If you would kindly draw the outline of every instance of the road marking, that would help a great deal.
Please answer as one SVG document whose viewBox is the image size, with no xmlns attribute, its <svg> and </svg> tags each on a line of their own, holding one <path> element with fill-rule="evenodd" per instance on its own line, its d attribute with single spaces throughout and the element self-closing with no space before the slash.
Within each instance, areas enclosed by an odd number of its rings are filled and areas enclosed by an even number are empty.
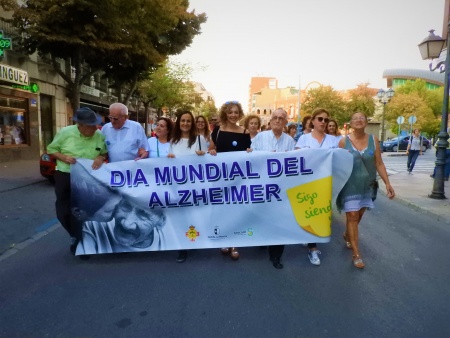
<svg viewBox="0 0 450 338">
<path fill-rule="evenodd" d="M 48 230 L 49 228 L 59 222 L 58 221 L 56 218 L 53 219 L 43 224 L 36 228 L 36 232 L 42 232 Z"/>
</svg>

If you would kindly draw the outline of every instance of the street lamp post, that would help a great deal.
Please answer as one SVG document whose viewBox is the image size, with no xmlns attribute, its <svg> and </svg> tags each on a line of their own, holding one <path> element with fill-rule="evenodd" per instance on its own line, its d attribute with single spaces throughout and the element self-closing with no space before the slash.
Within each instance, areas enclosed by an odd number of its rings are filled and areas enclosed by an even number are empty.
<svg viewBox="0 0 450 338">
<path fill-rule="evenodd" d="M 381 146 L 385 139 L 385 120 L 386 104 L 390 101 L 394 94 L 394 90 L 390 87 L 387 91 L 380 89 L 377 94 L 380 103 L 383 103 L 382 123 L 381 128 Z"/>
<path fill-rule="evenodd" d="M 449 144 L 448 141 L 449 136 L 447 131 L 448 121 L 449 93 L 450 55 L 450 23 L 449 21 L 447 31 L 446 55 L 444 61 L 440 61 L 434 67 L 430 63 L 430 70 L 433 71 L 437 69 L 441 72 L 445 72 L 444 81 L 444 92 L 442 112 L 441 123 L 441 128 L 438 136 L 436 156 L 436 169 L 432 192 L 428 197 L 435 199 L 446 199 L 444 188 L 444 174 L 446 154 L 446 150 Z M 440 37 L 434 34 L 434 30 L 430 30 L 430 35 L 426 38 L 418 45 L 423 59 L 435 59 L 439 57 L 446 41 Z"/>
</svg>

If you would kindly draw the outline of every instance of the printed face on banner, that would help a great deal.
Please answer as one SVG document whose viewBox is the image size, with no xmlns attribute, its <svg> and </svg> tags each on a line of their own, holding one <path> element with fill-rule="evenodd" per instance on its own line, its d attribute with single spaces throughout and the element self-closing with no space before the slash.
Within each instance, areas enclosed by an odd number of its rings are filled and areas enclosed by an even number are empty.
<svg viewBox="0 0 450 338">
<path fill-rule="evenodd" d="M 127 200 L 122 200 L 118 206 L 114 214 L 115 222 L 114 234 L 117 241 L 122 245 L 136 247 L 140 248 L 144 247 L 148 247 L 152 245 L 154 236 L 154 229 L 157 227 L 163 227 L 165 220 L 165 216 L 161 211 L 153 210 L 145 210 L 134 207 Z"/>
</svg>

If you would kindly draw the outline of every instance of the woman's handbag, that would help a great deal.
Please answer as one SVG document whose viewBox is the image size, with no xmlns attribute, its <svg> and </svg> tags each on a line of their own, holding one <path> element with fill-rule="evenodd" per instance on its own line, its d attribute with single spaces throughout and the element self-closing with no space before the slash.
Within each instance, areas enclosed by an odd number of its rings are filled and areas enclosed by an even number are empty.
<svg viewBox="0 0 450 338">
<path fill-rule="evenodd" d="M 375 201 L 377 196 L 377 192 L 379 187 L 379 184 L 377 180 L 374 180 L 374 181 L 371 185 L 373 189 L 372 192 L 372 197 L 371 195 L 372 201 Z"/>
</svg>

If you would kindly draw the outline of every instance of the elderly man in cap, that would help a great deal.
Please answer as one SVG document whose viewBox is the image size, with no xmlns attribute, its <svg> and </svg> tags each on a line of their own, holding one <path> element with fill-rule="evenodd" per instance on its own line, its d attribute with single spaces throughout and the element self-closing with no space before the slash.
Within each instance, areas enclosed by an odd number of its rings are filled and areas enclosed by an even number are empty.
<svg viewBox="0 0 450 338">
<path fill-rule="evenodd" d="M 121 103 L 112 103 L 109 108 L 109 116 L 110 122 L 104 125 L 101 131 L 105 137 L 108 151 L 109 161 L 114 162 L 129 160 L 136 160 L 146 158 L 148 157 L 149 144 L 143 128 L 139 123 L 128 119 L 128 107 Z"/>
<path fill-rule="evenodd" d="M 97 114 L 89 108 L 84 107 L 77 110 L 72 120 L 78 124 L 65 127 L 58 131 L 54 139 L 47 147 L 47 152 L 54 155 L 57 160 L 57 165 L 55 174 L 56 212 L 59 221 L 72 238 L 72 243 L 70 249 L 74 254 L 78 240 L 81 238 L 81 229 L 78 228 L 71 215 L 71 194 L 70 165 L 76 163 L 77 158 L 85 158 L 94 160 L 92 167 L 95 170 L 99 168 L 107 158 L 107 153 L 104 136 L 98 131 L 96 126 L 101 123 L 101 116 Z"/>
</svg>

